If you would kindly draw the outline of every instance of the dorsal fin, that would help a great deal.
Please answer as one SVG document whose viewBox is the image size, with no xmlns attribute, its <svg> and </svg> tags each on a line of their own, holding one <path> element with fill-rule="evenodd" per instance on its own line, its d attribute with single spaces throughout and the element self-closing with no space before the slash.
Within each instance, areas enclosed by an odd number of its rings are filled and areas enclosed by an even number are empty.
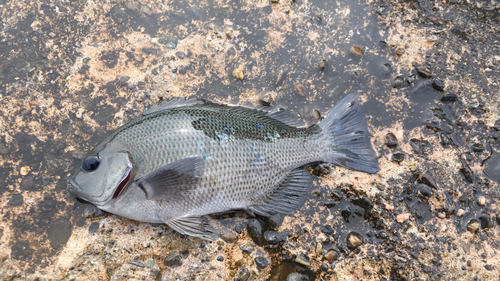
<svg viewBox="0 0 500 281">
<path fill-rule="evenodd" d="M 155 104 L 148 109 L 143 112 L 142 115 L 146 115 L 168 109 L 174 108 L 191 106 L 206 103 L 202 100 L 200 100 L 196 98 L 190 98 L 186 99 L 181 97 L 173 97 L 172 99 L 168 100 L 166 100 L 158 104 Z"/>
</svg>

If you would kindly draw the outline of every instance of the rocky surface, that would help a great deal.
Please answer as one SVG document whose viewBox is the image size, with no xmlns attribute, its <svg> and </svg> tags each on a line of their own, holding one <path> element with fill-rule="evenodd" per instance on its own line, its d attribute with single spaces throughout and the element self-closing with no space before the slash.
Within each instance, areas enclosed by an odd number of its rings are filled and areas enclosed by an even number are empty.
<svg viewBox="0 0 500 281">
<path fill-rule="evenodd" d="M 495 280 L 500 276 L 499 234 L 500 110 L 500 8 L 495 1 L 466 0 L 420 1 L 370 0 L 366 2 L 310 0 L 210 1 L 58 1 L 0 0 L 0 194 L 0 278 L 6 280 L 291 280 Z M 211 242 L 180 235 L 164 225 L 136 222 L 103 212 L 68 195 L 66 179 L 82 156 L 105 135 L 141 113 L 143 109 L 172 96 L 194 96 L 220 102 L 248 105 L 277 105 L 290 111 L 307 124 L 316 123 L 350 90 L 362 93 L 382 171 L 373 176 L 325 164 L 307 168 L 318 177 L 304 207 L 288 216 L 253 218 L 242 212 L 213 216 L 211 222 L 222 238 Z"/>
</svg>

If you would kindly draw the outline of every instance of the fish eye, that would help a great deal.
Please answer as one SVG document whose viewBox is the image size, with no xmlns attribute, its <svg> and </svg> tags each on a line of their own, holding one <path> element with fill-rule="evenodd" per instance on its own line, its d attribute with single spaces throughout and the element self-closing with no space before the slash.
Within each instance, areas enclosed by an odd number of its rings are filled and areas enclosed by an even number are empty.
<svg viewBox="0 0 500 281">
<path fill-rule="evenodd" d="M 89 156 L 84 160 L 82 164 L 82 168 L 86 171 L 90 172 L 95 170 L 99 167 L 100 161 L 100 160 L 98 157 L 94 156 Z"/>
</svg>

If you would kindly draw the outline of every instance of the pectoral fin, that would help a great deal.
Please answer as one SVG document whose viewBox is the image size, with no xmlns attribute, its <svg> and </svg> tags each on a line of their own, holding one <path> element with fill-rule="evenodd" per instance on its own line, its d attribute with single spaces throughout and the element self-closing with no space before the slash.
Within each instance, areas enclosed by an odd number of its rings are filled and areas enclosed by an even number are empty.
<svg viewBox="0 0 500 281">
<path fill-rule="evenodd" d="M 166 220 L 165 223 L 178 232 L 184 234 L 201 238 L 212 241 L 218 238 L 218 236 L 214 228 L 208 223 L 208 219 L 204 217 L 194 216 L 184 217 L 171 220 Z"/>
<path fill-rule="evenodd" d="M 311 175 L 307 170 L 301 169 L 296 169 L 291 172 L 279 185 L 274 192 L 270 194 L 265 198 L 259 200 L 252 206 L 248 207 L 247 212 L 254 213 L 264 216 L 270 216 L 277 213 L 284 214 L 288 214 L 298 209 L 303 205 L 307 198 L 307 194 L 312 184 L 313 179 Z"/>
<path fill-rule="evenodd" d="M 168 164 L 153 171 L 143 176 L 135 182 L 145 191 L 148 200 L 164 197 L 176 197 L 186 195 L 192 187 L 196 185 L 197 181 L 203 176 L 204 170 L 205 159 L 201 157 L 189 157 Z"/>
</svg>

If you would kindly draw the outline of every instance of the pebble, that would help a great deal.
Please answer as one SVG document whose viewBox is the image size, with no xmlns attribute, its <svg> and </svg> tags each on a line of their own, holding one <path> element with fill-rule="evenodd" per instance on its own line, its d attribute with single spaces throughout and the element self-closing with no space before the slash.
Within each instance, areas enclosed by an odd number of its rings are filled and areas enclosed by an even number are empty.
<svg viewBox="0 0 500 281">
<path fill-rule="evenodd" d="M 403 153 L 397 152 L 395 153 L 393 153 L 391 158 L 393 162 L 394 161 L 398 163 L 402 162 L 405 158 L 405 155 Z"/>
<path fill-rule="evenodd" d="M 237 275 L 237 279 L 241 280 L 242 281 L 247 281 L 250 276 L 250 272 L 248 268 L 244 265 L 240 268 L 240 270 Z"/>
<path fill-rule="evenodd" d="M 263 239 L 262 227 L 260 223 L 257 219 L 250 219 L 249 221 L 248 219 L 247 229 L 248 233 L 255 243 L 259 245 L 262 245 Z"/>
<path fill-rule="evenodd" d="M 308 267 L 311 265 L 311 261 L 310 261 L 302 254 L 301 254 L 296 257 L 295 262 L 305 266 Z"/>
<path fill-rule="evenodd" d="M 478 218 L 481 225 L 481 229 L 484 229 L 492 227 L 490 225 L 490 221 L 488 216 L 484 215 Z"/>
<path fill-rule="evenodd" d="M 315 251 L 317 255 L 321 254 L 323 250 L 323 244 L 319 242 L 316 243 Z"/>
<path fill-rule="evenodd" d="M 283 80 L 288 70 L 286 67 L 282 67 L 277 71 L 276 78 L 275 86 L 279 86 L 279 85 Z"/>
<path fill-rule="evenodd" d="M 428 197 L 432 196 L 432 191 L 431 187 L 427 185 L 422 183 L 419 183 L 415 185 L 415 189 L 419 191 L 423 196 Z"/>
<path fill-rule="evenodd" d="M 350 232 L 347 238 L 348 243 L 348 247 L 352 249 L 353 248 L 355 248 L 359 246 L 364 243 L 363 239 L 358 233 L 354 232 Z"/>
<path fill-rule="evenodd" d="M 478 203 L 480 206 L 484 206 L 486 203 L 486 198 L 484 196 L 480 196 L 478 199 Z"/>
<path fill-rule="evenodd" d="M 392 133 L 387 133 L 386 136 L 386 145 L 390 148 L 394 148 L 398 146 L 398 141 L 396 136 Z"/>
<path fill-rule="evenodd" d="M 329 269 L 330 268 L 328 264 L 326 263 L 322 263 L 320 267 L 320 268 L 323 272 L 327 272 Z"/>
<path fill-rule="evenodd" d="M 272 95 L 269 93 L 265 93 L 259 100 L 260 104 L 264 106 L 270 106 L 272 104 L 273 100 Z"/>
<path fill-rule="evenodd" d="M 221 238 L 225 241 L 229 243 L 234 243 L 237 239 L 237 238 L 236 234 L 232 231 L 228 229 L 222 229 L 219 234 Z"/>
<path fill-rule="evenodd" d="M 404 214 L 399 214 L 396 218 L 397 222 L 402 223 L 408 219 L 411 215 L 410 213 L 402 213 Z"/>
<path fill-rule="evenodd" d="M 330 262 L 334 261 L 332 260 L 337 260 L 339 256 L 338 252 L 332 249 L 333 250 L 327 251 L 329 252 L 325 255 L 323 256 Z"/>
<path fill-rule="evenodd" d="M 304 86 L 301 84 L 297 84 L 294 88 L 295 93 L 301 96 L 305 96 L 304 90 Z"/>
<path fill-rule="evenodd" d="M 301 274 L 297 272 L 293 272 L 287 276 L 286 281 L 308 281 L 309 279 L 309 277 L 307 275 Z"/>
<path fill-rule="evenodd" d="M 471 232 L 472 233 L 478 232 L 477 231 L 480 227 L 480 223 L 476 220 L 471 220 L 468 224 L 467 226 L 467 230 Z"/>
<path fill-rule="evenodd" d="M 399 88 L 404 85 L 404 80 L 401 76 L 397 76 L 394 80 L 392 85 L 394 89 L 395 88 Z"/>
<path fill-rule="evenodd" d="M 238 78 L 236 79 L 242 80 L 244 77 L 244 65 L 240 65 L 235 69 L 234 69 L 232 73 L 233 77 Z"/>
<path fill-rule="evenodd" d="M 89 227 L 88 229 L 89 233 L 96 233 L 98 230 L 100 226 L 101 225 L 97 222 L 92 222 Z"/>
<path fill-rule="evenodd" d="M 184 57 L 186 56 L 184 52 L 176 52 L 175 55 L 180 59 L 186 58 Z"/>
<path fill-rule="evenodd" d="M 20 175 L 24 176 L 28 175 L 31 170 L 31 168 L 30 167 L 26 165 L 27 166 L 22 166 L 20 169 Z"/>
<path fill-rule="evenodd" d="M 254 259 L 254 261 L 257 267 L 261 268 L 262 269 L 266 268 L 269 264 L 268 260 L 266 258 L 262 257 L 258 257 Z"/>
<path fill-rule="evenodd" d="M 500 213 L 498 213 L 497 215 L 496 213 L 496 218 L 497 224 L 499 224 L 500 226 Z"/>
<path fill-rule="evenodd" d="M 83 115 L 85 111 L 85 109 L 81 108 L 79 108 L 75 114 L 76 118 L 81 119 L 83 118 Z"/>
<path fill-rule="evenodd" d="M 462 209 L 459 209 L 457 212 L 457 216 L 461 216 L 466 212 Z"/>
<path fill-rule="evenodd" d="M 139 261 L 131 260 L 133 261 L 129 261 L 128 264 L 130 264 L 143 268 L 145 267 L 145 264 Z"/>
<path fill-rule="evenodd" d="M 277 232 L 273 231 L 265 231 L 264 234 L 264 238 L 268 244 L 277 245 L 275 244 L 283 243 L 286 241 L 287 237 L 288 236 L 284 233 Z"/>
<path fill-rule="evenodd" d="M 129 76 L 128 76 L 122 76 L 119 78 L 119 82 L 120 84 L 124 84 L 131 79 L 130 78 Z"/>
<path fill-rule="evenodd" d="M 439 91 L 443 91 L 445 87 L 444 81 L 443 83 L 439 78 L 434 78 L 432 83 L 432 87 L 437 90 Z"/>
<path fill-rule="evenodd" d="M 445 219 L 446 217 L 446 213 L 442 212 L 440 212 L 439 214 L 438 212 L 438 217 L 441 219 Z"/>
<path fill-rule="evenodd" d="M 327 225 L 323 225 L 320 227 L 320 231 L 321 231 L 326 234 L 332 236 L 333 236 L 334 232 L 333 228 L 331 226 Z"/>
<path fill-rule="evenodd" d="M 101 215 L 104 213 L 99 208 L 94 205 L 90 204 L 86 204 L 84 207 L 83 214 L 85 218 L 93 218 Z"/>
<path fill-rule="evenodd" d="M 181 265 L 182 265 L 182 260 L 180 255 L 176 254 L 171 254 L 167 256 L 164 261 L 164 265 L 171 267 L 177 267 Z"/>
<path fill-rule="evenodd" d="M 221 261 L 220 262 L 224 261 L 224 257 L 222 256 L 218 256 L 217 259 L 217 261 Z"/>
<path fill-rule="evenodd" d="M 458 95 L 456 94 L 444 94 L 441 99 L 441 101 L 446 102 L 454 102 L 458 100 Z"/>
<path fill-rule="evenodd" d="M 360 58 L 363 56 L 363 49 L 360 47 L 356 45 L 355 45 L 350 48 L 351 55 L 352 54 L 357 57 Z"/>
<path fill-rule="evenodd" d="M 398 56 L 402 56 L 405 52 L 404 48 L 399 47 L 399 48 L 396 49 L 396 55 Z"/>
<path fill-rule="evenodd" d="M 327 62 L 326 60 L 322 60 L 322 61 L 319 66 L 320 70 L 324 70 L 327 66 Z"/>
<path fill-rule="evenodd" d="M 423 78 L 431 78 L 432 76 L 432 75 L 429 70 L 423 69 L 421 70 L 417 70 L 417 73 Z"/>
<path fill-rule="evenodd" d="M 484 146 L 480 143 L 474 143 L 472 147 L 474 152 L 480 152 L 484 151 Z"/>
<path fill-rule="evenodd" d="M 22 205 L 23 201 L 23 197 L 22 194 L 13 194 L 9 201 L 8 202 L 9 205 L 13 206 L 17 206 Z"/>
</svg>

